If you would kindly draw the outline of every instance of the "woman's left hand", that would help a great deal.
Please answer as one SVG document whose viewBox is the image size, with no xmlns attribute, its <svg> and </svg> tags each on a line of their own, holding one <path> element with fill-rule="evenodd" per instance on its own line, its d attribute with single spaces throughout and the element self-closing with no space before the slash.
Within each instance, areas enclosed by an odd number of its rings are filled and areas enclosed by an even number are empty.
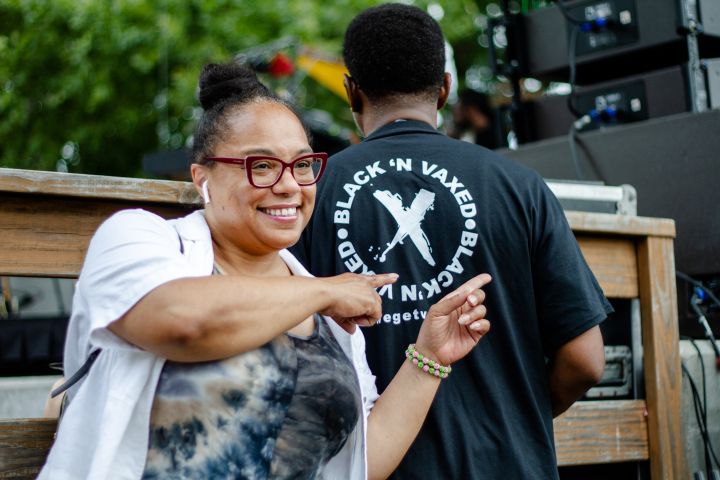
<svg viewBox="0 0 720 480">
<path fill-rule="evenodd" d="M 467 355 L 490 329 L 490 322 L 484 318 L 486 314 L 486 309 L 483 303 L 485 299 L 485 292 L 481 289 L 491 281 L 490 275 L 482 274 L 473 278 L 446 296 L 430 308 L 421 327 L 416 344 L 416 350 L 423 355 L 444 365 L 449 365 Z"/>
</svg>

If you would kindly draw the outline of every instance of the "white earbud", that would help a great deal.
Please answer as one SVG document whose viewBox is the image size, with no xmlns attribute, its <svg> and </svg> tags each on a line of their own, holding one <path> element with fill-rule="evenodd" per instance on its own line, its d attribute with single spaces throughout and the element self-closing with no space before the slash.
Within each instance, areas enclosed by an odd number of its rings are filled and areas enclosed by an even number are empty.
<svg viewBox="0 0 720 480">
<path fill-rule="evenodd" d="M 209 181 L 205 180 L 202 185 L 202 193 L 205 205 L 209 204 L 210 203 L 210 199 L 208 189 L 208 182 Z"/>
</svg>

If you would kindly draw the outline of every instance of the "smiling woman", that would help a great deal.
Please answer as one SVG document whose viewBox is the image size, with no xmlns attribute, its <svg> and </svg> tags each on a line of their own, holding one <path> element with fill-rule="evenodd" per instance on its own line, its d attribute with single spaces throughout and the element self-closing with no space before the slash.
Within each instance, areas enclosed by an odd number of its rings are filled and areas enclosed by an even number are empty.
<svg viewBox="0 0 720 480">
<path fill-rule="evenodd" d="M 315 196 L 315 183 L 320 177 L 312 177 L 310 181 L 301 176 L 304 186 L 299 185 L 297 173 L 307 168 L 307 154 L 311 151 L 306 134 L 296 115 L 286 106 L 275 102 L 249 103 L 227 120 L 228 134 L 215 147 L 213 156 L 197 158 L 191 169 L 194 184 L 207 187 L 209 201 L 205 216 L 218 249 L 216 261 L 229 272 L 234 272 L 234 261 L 231 256 L 243 258 L 248 253 L 255 255 L 272 254 L 295 243 L 313 212 Z M 287 269 L 276 254 L 271 260 L 277 272 Z M 254 261 L 250 267 L 258 272 L 273 266 Z M 291 163 L 292 169 L 282 168 L 282 162 Z M 322 154 L 317 161 L 324 163 Z"/>
<path fill-rule="evenodd" d="M 314 210 L 316 184 L 321 178 L 328 156 L 311 150 L 305 130 L 295 111 L 260 84 L 251 70 L 232 64 L 205 66 L 200 78 L 200 100 L 205 111 L 197 126 L 191 171 L 193 182 L 205 201 L 204 209 L 170 222 L 140 209 L 119 212 L 104 223 L 92 239 L 78 284 L 65 349 L 65 371 L 76 372 L 90 355 L 97 358 L 85 380 L 69 389 L 69 402 L 54 445 L 39 478 L 374 478 L 388 477 L 416 435 L 442 378 L 449 374 L 449 364 L 467 354 L 488 330 L 482 287 L 491 279 L 486 274 L 476 277 L 429 309 L 416 343 L 406 353 L 409 359 L 380 398 L 364 356 L 364 337 L 356 325 L 372 326 L 382 315 L 377 288 L 395 282 L 397 274 L 345 275 L 313 279 L 286 248 L 296 243 Z M 367 442 L 390 437 L 395 439 L 384 454 L 367 456 Z"/>
</svg>

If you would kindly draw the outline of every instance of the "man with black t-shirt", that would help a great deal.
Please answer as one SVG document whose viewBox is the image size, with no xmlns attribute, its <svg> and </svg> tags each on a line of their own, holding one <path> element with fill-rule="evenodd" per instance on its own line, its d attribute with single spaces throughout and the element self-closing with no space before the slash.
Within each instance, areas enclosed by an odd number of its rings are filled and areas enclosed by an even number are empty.
<svg viewBox="0 0 720 480">
<path fill-rule="evenodd" d="M 585 262 L 557 200 L 535 172 L 473 144 L 450 139 L 436 130 L 437 109 L 445 104 L 451 82 L 444 70 L 444 40 L 438 24 L 421 9 L 392 3 L 368 9 L 353 20 L 345 35 L 344 57 L 351 76 L 346 78 L 346 87 L 357 124 L 367 138 L 333 157 L 318 189 L 315 214 L 294 251 L 315 275 L 332 275 L 343 272 L 398 272 L 398 283 L 382 288 L 384 316 L 376 326 L 365 330 L 368 361 L 382 392 L 403 361 L 405 348 L 413 340 L 430 305 L 473 276 L 484 271 L 493 276 L 485 302 L 492 330 L 467 358 L 455 364 L 449 378 L 443 381 L 424 427 L 394 476 L 400 479 L 558 479 L 551 421 L 598 381 L 604 369 L 603 341 L 598 326 L 612 310 Z M 407 402 L 413 402 L 413 391 L 407 391 Z"/>
</svg>

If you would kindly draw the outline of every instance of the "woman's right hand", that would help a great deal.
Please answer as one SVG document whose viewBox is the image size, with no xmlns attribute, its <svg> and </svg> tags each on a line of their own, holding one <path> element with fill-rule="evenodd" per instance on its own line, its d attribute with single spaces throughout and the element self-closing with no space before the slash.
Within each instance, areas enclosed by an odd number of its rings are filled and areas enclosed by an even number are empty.
<svg viewBox="0 0 720 480">
<path fill-rule="evenodd" d="M 385 285 L 394 283 L 398 277 L 396 273 L 364 275 L 350 273 L 345 273 L 337 276 L 319 279 L 329 284 L 329 304 L 327 308 L 319 312 L 334 319 L 343 329 L 352 334 L 358 325 L 365 326 L 373 326 L 382 316 L 381 299 L 376 289 Z"/>
</svg>

